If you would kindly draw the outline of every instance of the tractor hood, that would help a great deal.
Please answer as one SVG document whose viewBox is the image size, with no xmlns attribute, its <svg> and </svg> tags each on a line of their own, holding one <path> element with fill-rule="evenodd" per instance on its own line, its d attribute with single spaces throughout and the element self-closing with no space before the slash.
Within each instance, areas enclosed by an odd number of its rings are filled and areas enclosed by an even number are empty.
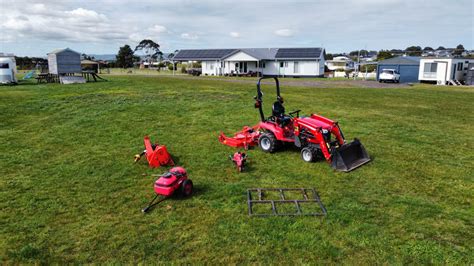
<svg viewBox="0 0 474 266">
<path fill-rule="evenodd" d="M 322 128 L 326 129 L 330 131 L 335 124 L 335 122 L 331 120 L 324 117 L 312 114 L 310 117 L 303 117 L 299 119 L 299 123 L 313 130 L 315 130 L 318 128 Z"/>
</svg>

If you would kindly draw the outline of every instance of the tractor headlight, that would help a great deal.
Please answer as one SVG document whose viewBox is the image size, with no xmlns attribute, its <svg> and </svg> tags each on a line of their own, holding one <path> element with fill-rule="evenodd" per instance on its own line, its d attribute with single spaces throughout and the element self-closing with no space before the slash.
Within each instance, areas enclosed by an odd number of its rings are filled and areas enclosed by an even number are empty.
<svg viewBox="0 0 474 266">
<path fill-rule="evenodd" d="M 323 134 L 327 134 L 329 131 L 327 129 L 323 129 L 322 132 Z"/>
</svg>

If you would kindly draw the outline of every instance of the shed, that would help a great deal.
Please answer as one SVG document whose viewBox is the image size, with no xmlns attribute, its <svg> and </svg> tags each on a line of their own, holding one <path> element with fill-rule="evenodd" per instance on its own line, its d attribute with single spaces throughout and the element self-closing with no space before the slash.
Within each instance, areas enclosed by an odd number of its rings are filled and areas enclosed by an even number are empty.
<svg viewBox="0 0 474 266">
<path fill-rule="evenodd" d="M 49 73 L 59 75 L 57 74 L 62 74 L 81 73 L 82 69 L 81 68 L 81 54 L 68 48 L 63 49 L 58 49 L 48 53 L 48 61 Z"/>
<path fill-rule="evenodd" d="M 100 63 L 92 60 L 81 60 L 81 66 L 82 70 L 87 71 L 92 71 L 95 73 L 99 73 L 100 67 Z"/>
<path fill-rule="evenodd" d="M 420 64 L 420 57 L 404 56 L 400 56 L 380 61 L 378 62 L 377 66 L 377 70 L 376 79 L 379 80 L 379 76 L 383 69 L 392 69 L 397 70 L 400 74 L 400 82 L 404 83 L 409 82 L 418 82 L 418 76 Z"/>
</svg>

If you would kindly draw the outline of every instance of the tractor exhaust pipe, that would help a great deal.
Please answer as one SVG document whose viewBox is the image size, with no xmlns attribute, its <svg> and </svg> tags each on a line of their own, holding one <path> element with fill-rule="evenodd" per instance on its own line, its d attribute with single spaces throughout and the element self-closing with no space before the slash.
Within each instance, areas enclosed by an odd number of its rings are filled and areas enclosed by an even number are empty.
<svg viewBox="0 0 474 266">
<path fill-rule="evenodd" d="M 353 170 L 360 166 L 361 166 L 371 161 L 370 157 L 369 157 L 367 152 L 362 144 L 358 139 L 354 139 L 354 141 L 350 143 L 345 144 L 337 149 L 333 149 L 331 167 L 339 171 L 348 172 Z"/>
</svg>

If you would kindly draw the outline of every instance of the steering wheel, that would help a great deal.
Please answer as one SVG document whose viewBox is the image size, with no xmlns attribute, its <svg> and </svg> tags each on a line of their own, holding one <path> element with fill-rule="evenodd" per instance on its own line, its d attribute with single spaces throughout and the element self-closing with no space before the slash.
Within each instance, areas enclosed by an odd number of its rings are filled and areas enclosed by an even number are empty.
<svg viewBox="0 0 474 266">
<path fill-rule="evenodd" d="M 296 114 L 296 117 L 299 117 L 299 112 L 302 110 L 298 110 L 288 113 L 288 115 L 291 115 L 289 116 L 294 117 L 294 114 Z"/>
</svg>

